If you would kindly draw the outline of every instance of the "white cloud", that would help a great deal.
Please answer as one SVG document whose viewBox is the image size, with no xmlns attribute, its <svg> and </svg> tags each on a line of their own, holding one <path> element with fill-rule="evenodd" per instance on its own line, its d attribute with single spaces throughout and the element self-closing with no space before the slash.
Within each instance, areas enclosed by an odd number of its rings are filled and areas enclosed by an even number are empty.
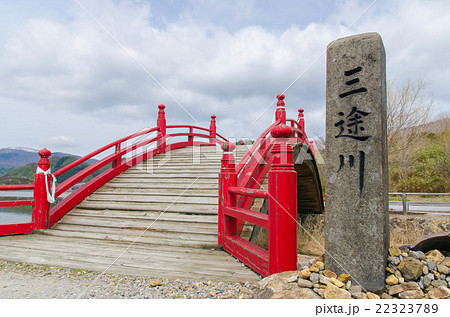
<svg viewBox="0 0 450 317">
<path fill-rule="evenodd" d="M 154 125 L 158 104 L 165 103 L 168 123 L 196 123 L 176 103 L 171 96 L 180 102 L 199 123 L 208 127 L 211 113 L 218 115 L 218 129 L 223 135 L 257 137 L 273 119 L 274 105 L 255 124 L 251 124 L 299 75 L 303 74 L 285 94 L 289 117 L 296 117 L 298 107 L 304 108 L 309 136 L 324 132 L 325 82 L 325 50 L 327 44 L 338 37 L 365 9 L 371 1 L 340 1 L 336 13 L 313 23 L 280 27 L 269 22 L 265 24 L 251 15 L 255 5 L 216 7 L 209 1 L 189 2 L 184 11 L 172 16 L 163 27 L 156 25 L 154 5 L 139 1 L 93 1 L 81 1 L 89 12 L 170 94 L 164 91 L 94 22 L 76 4 L 66 7 L 64 19 L 45 17 L 28 19 L 26 23 L 14 30 L 9 30 L 0 44 L 0 97 L 17 102 L 39 114 L 53 113 L 53 126 L 62 134 L 75 133 L 81 149 L 87 149 L 87 145 L 121 136 L 116 134 L 123 131 L 133 132 L 145 126 Z M 445 107 L 449 106 L 450 91 L 446 88 L 450 67 L 446 56 L 450 48 L 450 4 L 446 1 L 384 1 L 373 5 L 350 29 L 345 35 L 373 31 L 379 32 L 383 37 L 387 53 L 388 77 L 399 82 L 424 76 L 430 82 L 434 97 Z M 226 17 L 235 9 L 242 13 L 236 19 L 240 29 L 227 29 Z M 76 146 L 74 140 L 60 138 L 60 146 Z M 294 21 L 294 4 L 283 11 Z M 265 19 L 270 15 L 258 6 L 257 16 Z M 102 122 L 110 130 L 97 130 L 97 122 Z M 50 133 L 46 132 L 45 138 L 55 143 Z M 14 116 L 15 110 L 11 108 L 6 111 Z M 37 133 L 25 129 L 24 133 Z"/>
<path fill-rule="evenodd" d="M 77 145 L 75 141 L 72 137 L 64 136 L 65 135 L 62 135 L 58 136 L 54 136 L 49 138 L 44 141 L 49 146 L 60 148 L 68 148 Z"/>
</svg>

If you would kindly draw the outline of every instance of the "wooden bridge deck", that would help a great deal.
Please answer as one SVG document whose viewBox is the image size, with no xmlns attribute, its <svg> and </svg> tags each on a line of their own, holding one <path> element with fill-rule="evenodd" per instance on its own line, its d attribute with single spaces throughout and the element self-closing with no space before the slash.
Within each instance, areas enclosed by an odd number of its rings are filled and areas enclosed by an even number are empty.
<svg viewBox="0 0 450 317">
<path fill-rule="evenodd" d="M 257 281 L 259 276 L 228 254 L 222 251 L 197 248 L 167 246 L 135 242 L 131 247 L 129 242 L 103 240 L 97 239 L 87 239 L 75 237 L 59 237 L 38 234 L 36 235 L 10 236 L 0 238 L 0 250 L 1 258 L 5 260 L 87 270 L 99 272 L 105 271 L 118 274 L 167 278 L 178 278 L 188 280 L 196 280 L 234 282 Z"/>
<path fill-rule="evenodd" d="M 233 282 L 258 281 L 260 277 L 231 256 L 220 250 L 217 245 L 217 213 L 218 173 L 220 169 L 220 160 L 222 152 L 215 147 L 201 147 L 178 149 L 156 157 L 133 167 L 112 180 L 88 197 L 50 229 L 32 235 L 0 237 L 0 258 L 7 260 L 89 270 L 101 272 L 106 271 L 121 274 L 145 276 Z M 237 146 L 237 159 L 245 154 L 246 146 Z"/>
</svg>

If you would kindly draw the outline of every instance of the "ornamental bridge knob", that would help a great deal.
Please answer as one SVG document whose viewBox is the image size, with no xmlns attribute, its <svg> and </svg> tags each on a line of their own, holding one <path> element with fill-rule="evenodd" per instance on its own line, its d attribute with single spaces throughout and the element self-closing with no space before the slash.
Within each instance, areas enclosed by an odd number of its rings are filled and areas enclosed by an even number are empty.
<svg viewBox="0 0 450 317">
<path fill-rule="evenodd" d="M 284 124 L 280 124 L 280 125 L 274 127 L 271 131 L 271 133 L 272 137 L 277 138 L 289 138 L 291 137 L 293 133 L 293 129 L 290 127 Z"/>
<path fill-rule="evenodd" d="M 234 151 L 234 150 L 236 147 L 236 145 L 230 141 L 229 140 L 225 142 L 221 145 L 222 150 L 225 152 L 230 152 Z"/>
<path fill-rule="evenodd" d="M 51 151 L 45 148 L 43 149 L 39 151 L 38 150 L 38 155 L 42 158 L 46 158 L 50 157 L 52 153 L 51 152 Z"/>
</svg>

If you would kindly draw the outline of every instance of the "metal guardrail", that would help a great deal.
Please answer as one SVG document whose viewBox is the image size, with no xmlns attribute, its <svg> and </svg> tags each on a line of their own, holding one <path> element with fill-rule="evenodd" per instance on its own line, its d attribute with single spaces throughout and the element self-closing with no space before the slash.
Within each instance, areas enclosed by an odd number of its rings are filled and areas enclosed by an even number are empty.
<svg viewBox="0 0 450 317">
<path fill-rule="evenodd" d="M 409 204 L 406 199 L 407 195 L 424 196 L 450 196 L 450 193 L 414 193 L 396 192 L 391 192 L 393 193 L 389 193 L 389 195 L 400 195 L 402 198 L 402 200 L 403 214 L 407 214 L 407 213 L 409 210 Z"/>
</svg>

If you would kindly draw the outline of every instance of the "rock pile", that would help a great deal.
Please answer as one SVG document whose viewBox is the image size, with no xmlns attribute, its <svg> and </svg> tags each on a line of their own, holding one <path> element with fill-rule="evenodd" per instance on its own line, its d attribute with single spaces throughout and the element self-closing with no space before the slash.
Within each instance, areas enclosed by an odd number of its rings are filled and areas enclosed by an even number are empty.
<svg viewBox="0 0 450 317">
<path fill-rule="evenodd" d="M 429 251 L 425 254 L 420 251 L 412 251 L 405 247 L 399 248 L 390 248 L 389 251 L 386 283 L 385 292 L 390 296 L 406 299 L 412 299 L 429 298 L 433 299 L 450 297 L 450 257 L 445 257 L 440 251 L 436 250 Z"/>
<path fill-rule="evenodd" d="M 436 249 L 425 254 L 420 251 L 412 251 L 405 247 L 389 249 L 386 284 L 384 289 L 378 293 L 365 292 L 361 286 L 353 284 L 348 274 L 339 275 L 325 268 L 324 264 L 319 257 L 302 266 L 300 271 L 285 272 L 268 276 L 259 282 L 259 288 L 254 297 L 259 298 L 283 298 L 318 299 L 322 298 L 329 299 L 390 299 L 394 298 L 407 299 L 417 299 L 428 298 L 433 299 L 450 298 L 450 257 L 446 257 Z"/>
</svg>

